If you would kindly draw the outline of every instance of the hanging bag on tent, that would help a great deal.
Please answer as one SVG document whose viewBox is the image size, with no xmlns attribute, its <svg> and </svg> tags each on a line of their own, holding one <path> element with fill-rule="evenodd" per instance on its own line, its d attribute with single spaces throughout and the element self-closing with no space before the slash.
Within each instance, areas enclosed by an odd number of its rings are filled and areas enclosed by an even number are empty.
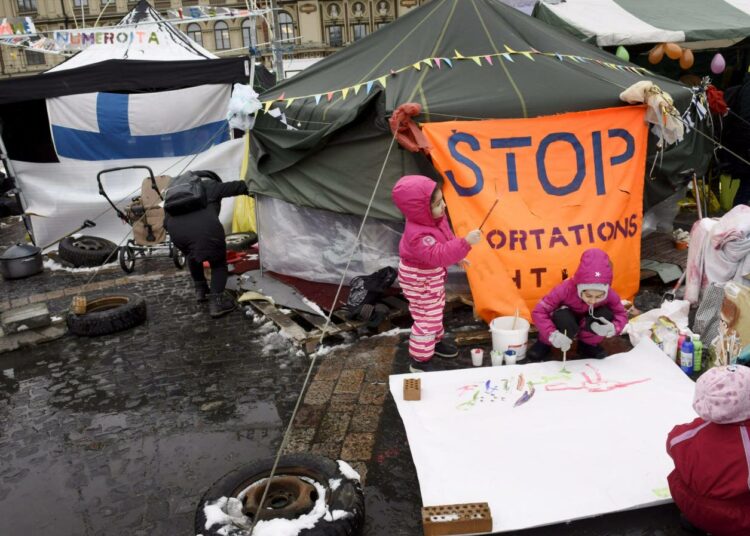
<svg viewBox="0 0 750 536">
<path fill-rule="evenodd" d="M 372 313 L 374 304 L 382 297 L 384 293 L 393 283 L 397 276 L 397 271 L 391 267 L 385 267 L 369 275 L 354 277 L 350 282 L 350 290 L 345 307 L 351 318 L 357 317 L 365 310 L 369 311 L 368 318 Z"/>
<path fill-rule="evenodd" d="M 206 178 L 220 182 L 221 180 L 216 173 L 206 170 L 192 171 L 174 177 L 167 188 L 164 200 L 164 209 L 169 215 L 174 216 L 185 214 L 205 208 L 208 204 L 206 190 L 202 181 Z"/>
</svg>

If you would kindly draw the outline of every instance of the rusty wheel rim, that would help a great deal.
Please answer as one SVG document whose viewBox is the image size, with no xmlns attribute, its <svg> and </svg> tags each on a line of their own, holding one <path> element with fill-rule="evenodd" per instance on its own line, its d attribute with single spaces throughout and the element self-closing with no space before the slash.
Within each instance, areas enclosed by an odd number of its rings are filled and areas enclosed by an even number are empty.
<svg viewBox="0 0 750 536">
<path fill-rule="evenodd" d="M 263 506 L 263 511 L 259 518 L 265 520 L 277 518 L 292 519 L 311 512 L 320 495 L 314 485 L 297 475 L 283 475 L 274 477 L 270 484 Z M 246 515 L 251 518 L 255 518 L 258 514 L 260 500 L 269 481 L 265 478 L 252 484 L 244 491 L 244 510 Z"/>
</svg>

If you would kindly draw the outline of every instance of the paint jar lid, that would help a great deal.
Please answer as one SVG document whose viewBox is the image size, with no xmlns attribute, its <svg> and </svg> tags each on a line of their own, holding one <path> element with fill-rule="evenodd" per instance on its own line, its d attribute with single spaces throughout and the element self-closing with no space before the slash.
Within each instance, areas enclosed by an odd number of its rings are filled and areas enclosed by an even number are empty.
<svg viewBox="0 0 750 536">
<path fill-rule="evenodd" d="M 504 355 L 510 356 L 514 356 L 518 354 L 517 353 L 515 350 L 509 349 L 504 352 Z"/>
</svg>

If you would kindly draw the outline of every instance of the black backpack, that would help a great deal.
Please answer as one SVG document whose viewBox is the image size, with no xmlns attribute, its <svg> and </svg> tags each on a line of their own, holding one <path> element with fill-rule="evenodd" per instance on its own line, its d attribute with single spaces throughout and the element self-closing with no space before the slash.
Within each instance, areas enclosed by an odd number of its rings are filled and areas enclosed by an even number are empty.
<svg viewBox="0 0 750 536">
<path fill-rule="evenodd" d="M 204 170 L 188 172 L 173 178 L 166 191 L 164 202 L 164 209 L 169 215 L 174 216 L 181 215 L 205 208 L 208 204 L 206 190 L 203 184 L 203 179 L 207 178 L 221 182 L 221 180 L 215 172 Z"/>
<path fill-rule="evenodd" d="M 369 275 L 354 277 L 350 282 L 350 290 L 345 307 L 345 309 L 351 318 L 360 317 L 365 320 L 369 320 L 375 308 L 376 302 L 382 297 L 384 293 L 395 282 L 397 275 L 397 271 L 391 267 L 385 267 Z"/>
</svg>

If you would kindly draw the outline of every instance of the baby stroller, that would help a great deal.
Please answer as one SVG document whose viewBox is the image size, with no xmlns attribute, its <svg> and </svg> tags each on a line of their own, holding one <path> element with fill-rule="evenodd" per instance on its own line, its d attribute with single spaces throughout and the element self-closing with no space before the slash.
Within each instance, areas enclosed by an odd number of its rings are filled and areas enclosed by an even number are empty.
<svg viewBox="0 0 750 536">
<path fill-rule="evenodd" d="M 148 166 L 137 165 L 107 169 L 100 171 L 97 175 L 97 181 L 100 193 L 110 204 L 121 219 L 132 227 L 133 238 L 129 239 L 126 244 L 119 248 L 118 257 L 119 263 L 124 272 L 133 273 L 137 257 L 153 257 L 166 256 L 171 258 L 178 269 L 182 269 L 185 265 L 185 257 L 172 243 L 164 226 L 163 192 L 168 186 L 171 180 L 170 176 L 162 175 L 155 178 L 152 170 Z M 128 169 L 146 169 L 150 175 L 142 181 L 140 196 L 133 197 L 123 211 L 118 208 L 107 195 L 103 187 L 101 179 L 104 174 Z"/>
</svg>

